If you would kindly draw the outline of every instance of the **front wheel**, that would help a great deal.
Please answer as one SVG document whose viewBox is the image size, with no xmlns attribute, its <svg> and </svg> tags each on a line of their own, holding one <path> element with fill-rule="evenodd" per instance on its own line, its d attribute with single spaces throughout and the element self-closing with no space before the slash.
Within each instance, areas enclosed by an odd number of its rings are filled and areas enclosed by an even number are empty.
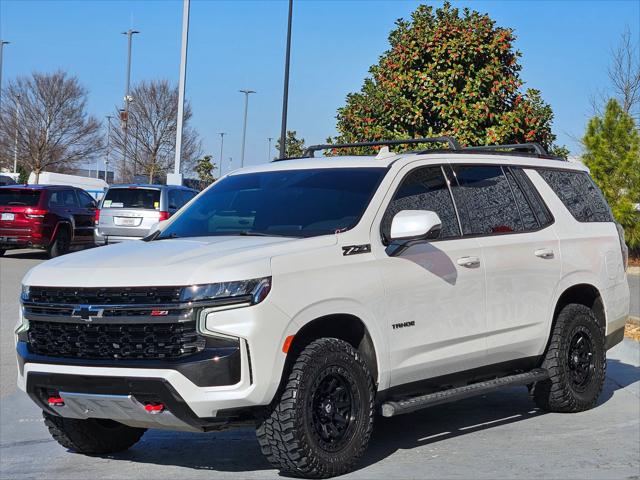
<svg viewBox="0 0 640 480">
<path fill-rule="evenodd" d="M 60 417 L 43 412 L 45 423 L 52 437 L 62 446 L 77 453 L 86 454 L 103 454 L 120 452 L 129 448 L 140 440 L 146 429 L 130 427 L 111 420 L 93 419 L 84 420 Z"/>
<path fill-rule="evenodd" d="M 257 431 L 258 440 L 262 451 L 271 464 L 285 474 L 310 478 L 326 478 L 346 473 L 352 470 L 366 448 L 372 431 L 374 411 L 374 387 L 372 377 L 366 364 L 360 354 L 349 343 L 333 338 L 323 338 L 313 342 L 305 348 L 296 360 L 286 386 L 266 417 L 259 425 Z"/>
<path fill-rule="evenodd" d="M 531 392 L 534 400 L 539 407 L 545 410 L 555 412 L 577 412 L 587 410 L 594 407 L 602 390 L 606 371 L 606 355 L 604 330 L 599 324 L 594 312 L 586 306 L 578 304 L 569 304 L 560 311 L 553 329 L 548 349 L 542 367 L 549 371 L 549 379 L 534 384 Z"/>
</svg>

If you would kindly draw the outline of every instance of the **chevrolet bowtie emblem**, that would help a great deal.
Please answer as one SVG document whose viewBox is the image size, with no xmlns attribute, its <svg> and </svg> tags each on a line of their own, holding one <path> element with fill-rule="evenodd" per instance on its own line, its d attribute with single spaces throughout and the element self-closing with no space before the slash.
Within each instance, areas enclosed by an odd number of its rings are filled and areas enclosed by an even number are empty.
<svg viewBox="0 0 640 480">
<path fill-rule="evenodd" d="M 80 318 L 87 321 L 91 321 L 95 318 L 102 318 L 104 310 L 102 309 L 95 308 L 91 306 L 87 305 L 82 305 L 73 309 L 72 317 Z"/>
</svg>

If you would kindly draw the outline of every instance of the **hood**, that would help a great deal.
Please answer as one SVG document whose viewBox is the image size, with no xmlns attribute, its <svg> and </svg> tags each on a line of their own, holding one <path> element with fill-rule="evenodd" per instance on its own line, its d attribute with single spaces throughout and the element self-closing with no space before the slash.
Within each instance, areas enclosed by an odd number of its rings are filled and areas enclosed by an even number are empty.
<svg viewBox="0 0 640 480">
<path fill-rule="evenodd" d="M 29 271 L 23 280 L 24 284 L 36 286 L 60 286 L 85 287 L 186 285 L 257 278 L 271 275 L 270 261 L 273 256 L 313 249 L 337 243 L 335 235 L 301 239 L 296 238 L 221 236 L 168 239 L 148 242 L 136 240 L 86 250 L 59 257 L 40 264 Z"/>
</svg>

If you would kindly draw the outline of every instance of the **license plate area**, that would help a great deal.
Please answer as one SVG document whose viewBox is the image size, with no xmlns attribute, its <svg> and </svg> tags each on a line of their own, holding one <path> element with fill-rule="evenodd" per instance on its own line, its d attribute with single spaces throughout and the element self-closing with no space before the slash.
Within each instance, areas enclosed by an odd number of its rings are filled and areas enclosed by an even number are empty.
<svg viewBox="0 0 640 480">
<path fill-rule="evenodd" d="M 142 218 L 138 217 L 120 217 L 116 216 L 115 218 L 114 216 L 114 224 L 117 226 L 131 227 L 135 227 L 140 226 L 141 222 L 142 222 Z"/>
<path fill-rule="evenodd" d="M 14 221 L 15 219 L 15 214 L 13 213 L 2 212 L 0 216 L 0 220 L 5 221 Z"/>
</svg>

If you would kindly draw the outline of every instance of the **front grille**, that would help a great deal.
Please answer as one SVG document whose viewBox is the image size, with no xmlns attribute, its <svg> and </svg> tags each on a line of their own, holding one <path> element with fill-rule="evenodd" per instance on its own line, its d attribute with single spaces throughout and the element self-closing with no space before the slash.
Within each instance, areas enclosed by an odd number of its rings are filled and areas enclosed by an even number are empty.
<svg viewBox="0 0 640 480">
<path fill-rule="evenodd" d="M 29 289 L 29 302 L 45 304 L 62 304 L 111 305 L 169 304 L 179 302 L 182 287 L 103 287 L 99 288 L 69 287 L 40 287 L 34 286 Z"/>
<path fill-rule="evenodd" d="M 30 321 L 28 334 L 29 348 L 32 353 L 40 355 L 85 359 L 119 360 L 124 359 L 179 359 L 201 351 L 205 346 L 205 339 L 197 334 L 196 321 L 175 323 L 114 324 L 106 323 L 96 324 Z"/>
</svg>

